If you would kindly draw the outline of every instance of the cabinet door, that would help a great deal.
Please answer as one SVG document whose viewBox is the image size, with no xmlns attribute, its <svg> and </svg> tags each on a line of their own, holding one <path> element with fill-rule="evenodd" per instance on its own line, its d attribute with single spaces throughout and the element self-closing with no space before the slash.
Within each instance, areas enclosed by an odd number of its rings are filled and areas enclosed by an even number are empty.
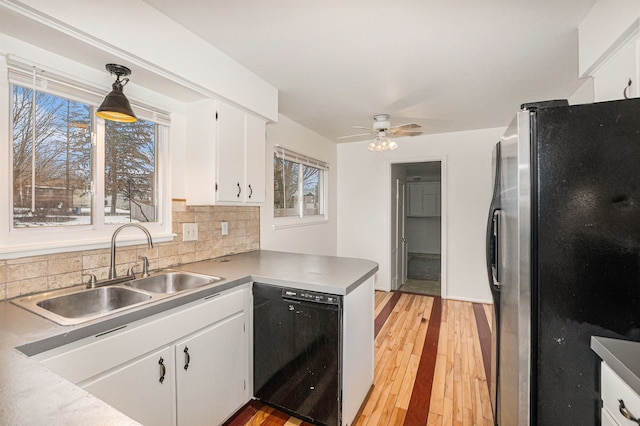
<svg viewBox="0 0 640 426">
<path fill-rule="evenodd" d="M 245 330 L 245 314 L 240 313 L 208 328 L 203 331 L 184 340 L 176 345 L 177 399 L 178 425 L 192 425 L 203 424 L 214 425 L 222 423 L 248 400 L 249 396 L 246 389 L 248 376 L 247 336 Z"/>
<path fill-rule="evenodd" d="M 138 360 L 128 363 L 89 382 L 81 385 L 84 389 L 101 399 L 135 420 L 143 424 L 154 425 L 175 425 L 175 363 L 173 347 L 164 348 Z"/>
<path fill-rule="evenodd" d="M 407 200 L 408 207 L 407 212 L 407 216 L 423 216 L 423 190 L 422 185 L 418 184 L 407 184 L 408 195 Z"/>
<path fill-rule="evenodd" d="M 616 423 L 622 425 L 629 425 L 633 423 L 622 414 L 621 409 L 621 404 L 623 404 L 628 413 L 635 418 L 640 417 L 640 396 L 619 376 L 614 371 L 606 362 L 601 362 L 601 396 L 603 408 L 603 415 L 606 410 Z"/>
<path fill-rule="evenodd" d="M 265 203 L 266 181 L 266 162 L 265 121 L 257 117 L 251 115 L 247 115 L 245 165 L 245 181 L 246 185 L 245 196 L 246 203 Z"/>
<path fill-rule="evenodd" d="M 607 410 L 603 408 L 601 411 L 601 417 L 602 415 L 601 422 L 601 426 L 620 426 L 620 424 L 614 420 L 610 413 Z"/>
<path fill-rule="evenodd" d="M 440 182 L 427 182 L 423 184 L 423 215 L 429 217 L 440 216 L 440 202 L 441 198 L 440 191 Z"/>
<path fill-rule="evenodd" d="M 411 183 L 407 185 L 408 191 L 408 203 L 407 216 L 414 217 L 433 217 L 440 216 L 441 201 L 440 188 L 440 182 L 423 182 L 421 183 Z"/>
<path fill-rule="evenodd" d="M 192 103 L 187 106 L 187 130 L 186 159 L 187 169 L 185 174 L 187 203 L 191 205 L 211 205 L 215 203 L 216 195 L 216 154 L 217 124 L 215 118 L 218 104 L 210 98 L 202 101 Z"/>
<path fill-rule="evenodd" d="M 244 158 L 246 114 L 240 110 L 224 103 L 219 103 L 217 119 L 217 137 L 218 149 L 216 162 L 217 166 L 217 188 L 216 201 L 237 203 L 242 201 L 245 195 L 244 174 Z"/>
</svg>

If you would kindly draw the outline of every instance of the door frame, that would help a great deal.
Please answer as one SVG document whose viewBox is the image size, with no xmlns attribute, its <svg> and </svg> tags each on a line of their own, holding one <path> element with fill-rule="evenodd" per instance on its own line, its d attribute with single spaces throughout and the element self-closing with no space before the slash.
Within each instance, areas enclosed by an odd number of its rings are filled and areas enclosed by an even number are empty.
<svg viewBox="0 0 640 426">
<path fill-rule="evenodd" d="M 447 179 L 447 158 L 445 154 L 441 156 L 411 157 L 413 158 L 388 160 L 386 170 L 386 192 L 388 195 L 389 208 L 387 208 L 387 222 L 389 225 L 386 248 L 387 263 L 390 267 L 395 260 L 391 254 L 395 241 L 392 241 L 393 229 L 396 225 L 393 215 L 393 210 L 392 206 L 395 204 L 394 193 L 395 182 L 393 178 L 392 167 L 398 165 L 415 163 L 440 162 L 441 188 L 441 262 L 441 297 L 446 300 L 447 292 L 447 220 L 448 216 L 447 209 L 448 202 Z M 394 268 L 389 267 L 389 278 L 390 288 L 393 281 Z"/>
</svg>

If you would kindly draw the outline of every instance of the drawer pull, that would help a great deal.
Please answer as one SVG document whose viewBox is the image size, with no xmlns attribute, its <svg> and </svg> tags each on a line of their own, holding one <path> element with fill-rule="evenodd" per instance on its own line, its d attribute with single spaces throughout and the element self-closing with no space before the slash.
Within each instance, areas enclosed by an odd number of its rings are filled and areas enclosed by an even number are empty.
<svg viewBox="0 0 640 426">
<path fill-rule="evenodd" d="M 185 346 L 184 350 L 185 358 L 184 370 L 186 371 L 189 367 L 190 361 L 190 356 L 188 347 Z"/>
<path fill-rule="evenodd" d="M 640 425 L 640 419 L 637 418 L 632 415 L 626 407 L 623 400 L 619 398 L 619 412 L 627 419 L 639 425 Z"/>
<path fill-rule="evenodd" d="M 165 378 L 166 372 L 166 368 L 164 364 L 164 361 L 162 357 L 160 357 L 159 362 L 161 373 L 159 381 L 162 384 Z"/>
</svg>

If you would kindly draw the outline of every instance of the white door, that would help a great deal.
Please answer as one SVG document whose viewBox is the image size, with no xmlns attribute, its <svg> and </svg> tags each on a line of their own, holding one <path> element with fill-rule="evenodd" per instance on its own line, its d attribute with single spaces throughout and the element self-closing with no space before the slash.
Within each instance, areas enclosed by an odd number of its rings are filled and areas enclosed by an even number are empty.
<svg viewBox="0 0 640 426">
<path fill-rule="evenodd" d="M 400 262 L 399 261 L 400 271 L 399 275 L 400 279 L 400 286 L 405 284 L 407 280 L 408 258 L 408 247 L 405 232 L 406 205 L 405 201 L 406 191 L 406 184 L 401 183 L 398 191 L 399 195 L 399 212 L 398 216 L 399 220 L 399 234 L 398 238 L 399 242 Z"/>
<path fill-rule="evenodd" d="M 394 224 L 391 227 L 391 251 L 390 256 L 391 262 L 391 290 L 397 290 L 400 285 L 400 263 L 401 259 L 399 241 L 399 214 L 400 210 L 399 203 L 399 194 L 400 180 L 396 179 L 395 184 L 392 185 L 391 196 L 392 201 L 391 206 L 391 216 Z"/>
<path fill-rule="evenodd" d="M 406 212 L 405 201 L 406 184 L 397 178 L 392 188 L 392 216 L 394 223 L 392 227 L 392 232 L 391 239 L 392 243 L 391 248 L 391 266 L 392 270 L 391 274 L 392 280 L 391 286 L 392 290 L 398 290 L 407 280 L 407 247 L 405 233 L 405 216 Z"/>
</svg>

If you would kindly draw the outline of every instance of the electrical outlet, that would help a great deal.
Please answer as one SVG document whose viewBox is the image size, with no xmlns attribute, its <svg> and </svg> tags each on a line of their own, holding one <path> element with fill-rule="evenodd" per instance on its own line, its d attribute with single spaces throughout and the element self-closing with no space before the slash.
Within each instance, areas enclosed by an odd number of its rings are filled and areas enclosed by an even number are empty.
<svg viewBox="0 0 640 426">
<path fill-rule="evenodd" d="M 184 223 L 183 226 L 183 241 L 196 241 L 198 238 L 198 224 L 196 223 Z"/>
<path fill-rule="evenodd" d="M 221 232 L 222 236 L 224 236 L 228 235 L 228 222 L 224 221 L 222 222 L 221 223 Z"/>
</svg>

